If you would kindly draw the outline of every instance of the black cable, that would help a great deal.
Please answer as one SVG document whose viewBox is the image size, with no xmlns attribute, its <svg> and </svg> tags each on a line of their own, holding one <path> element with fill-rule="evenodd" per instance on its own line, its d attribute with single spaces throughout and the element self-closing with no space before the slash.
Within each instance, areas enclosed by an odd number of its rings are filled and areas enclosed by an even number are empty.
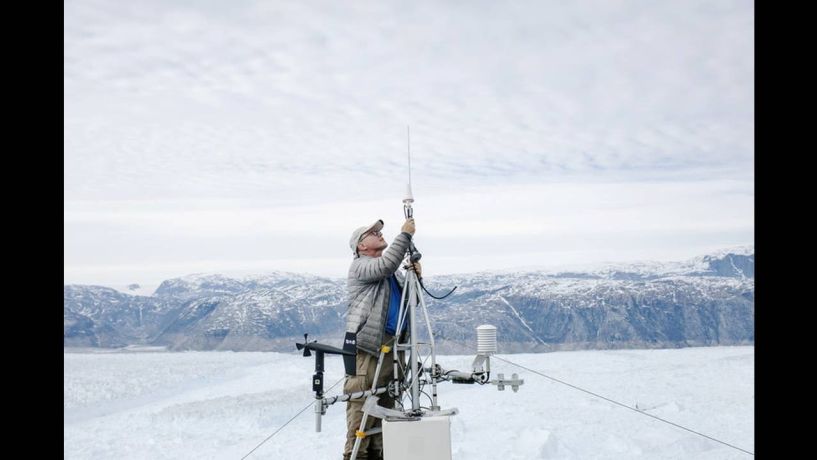
<svg viewBox="0 0 817 460">
<path fill-rule="evenodd" d="M 422 281 L 422 278 L 418 277 L 418 281 L 421 287 L 426 294 L 435 299 L 440 300 L 441 300 L 449 296 L 456 290 L 458 286 L 456 286 L 450 291 L 446 294 L 440 297 L 435 296 L 428 291 L 425 287 Z"/>
<path fill-rule="evenodd" d="M 308 408 L 315 404 L 314 398 L 309 404 L 302 409 L 290 419 L 286 423 L 280 427 L 273 433 L 265 439 L 244 456 L 241 460 L 245 459 L 253 453 L 253 452 L 279 432 Z M 345 378 L 344 376 L 334 384 L 325 391 L 327 392 L 333 388 Z"/>
<path fill-rule="evenodd" d="M 456 286 L 450 291 L 446 294 L 440 297 L 438 297 L 430 293 L 425 287 L 420 276 L 417 277 L 417 278 L 422 290 L 428 295 L 434 299 L 441 300 L 451 295 L 455 291 L 458 286 Z M 408 251 L 410 256 L 409 258 L 412 263 L 415 263 L 414 256 L 414 251 L 416 248 L 411 240 L 410 241 Z M 416 260 L 419 261 L 419 258 Z"/>
<path fill-rule="evenodd" d="M 754 456 L 755 454 L 746 450 L 704 434 L 690 429 L 648 413 L 644 412 L 603 396 L 597 394 L 560 380 L 546 375 L 542 373 L 509 361 L 496 355 L 492 355 L 497 359 L 526 370 L 575 389 L 589 394 L 628 409 L 640 414 L 648 416 L 658 420 L 714 441 L 748 454 Z"/>
</svg>

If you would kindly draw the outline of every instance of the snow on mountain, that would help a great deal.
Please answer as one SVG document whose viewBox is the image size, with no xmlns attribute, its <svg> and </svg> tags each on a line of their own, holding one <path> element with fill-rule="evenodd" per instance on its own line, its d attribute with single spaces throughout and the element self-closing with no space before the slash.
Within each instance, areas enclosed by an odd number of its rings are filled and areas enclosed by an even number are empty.
<svg viewBox="0 0 817 460">
<path fill-rule="evenodd" d="M 109 287 L 123 293 L 131 295 L 140 296 L 152 296 L 155 292 L 158 286 L 154 284 L 150 285 L 146 285 L 137 283 L 129 283 L 131 284 L 124 285 L 116 284 L 108 286 Z"/>
<path fill-rule="evenodd" d="M 584 348 L 644 348 L 753 343 L 754 337 L 754 255 L 749 246 L 730 251 L 722 251 L 679 262 L 651 262 L 611 265 L 586 271 L 539 271 L 446 275 L 424 280 L 428 290 L 437 296 L 457 286 L 453 294 L 442 301 L 425 297 L 439 346 L 450 353 L 471 350 L 475 327 L 486 322 L 497 326 L 509 351 L 542 351 Z M 98 286 L 65 286 L 64 317 L 64 345 L 114 347 L 129 345 L 156 345 L 172 349 L 287 350 L 305 333 L 335 345 L 341 339 L 345 309 L 345 279 L 332 279 L 309 275 L 275 272 L 234 279 L 221 275 L 196 274 L 164 281 L 152 297 L 134 296 Z"/>
<path fill-rule="evenodd" d="M 99 286 L 80 286 L 70 285 L 64 287 L 64 342 L 66 346 L 87 346 L 116 347 L 153 341 L 168 322 L 173 318 L 178 306 L 176 302 L 160 298 L 128 295 L 111 288 Z"/>
</svg>

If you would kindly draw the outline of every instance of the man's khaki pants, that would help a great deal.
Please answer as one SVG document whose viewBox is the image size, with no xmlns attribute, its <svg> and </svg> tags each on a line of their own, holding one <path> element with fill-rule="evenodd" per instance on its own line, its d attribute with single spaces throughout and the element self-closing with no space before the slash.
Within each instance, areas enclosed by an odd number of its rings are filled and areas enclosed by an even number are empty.
<svg viewBox="0 0 817 460">
<path fill-rule="evenodd" d="M 358 349 L 356 356 L 356 376 L 347 376 L 344 385 L 344 393 L 350 393 L 370 390 L 376 369 L 379 355 L 376 357 Z M 344 451 L 344 459 L 350 458 L 363 415 L 362 409 L 365 399 L 348 400 L 346 409 L 347 423 L 347 436 Z M 362 437 L 356 460 L 372 460 L 382 458 L 383 446 L 382 433 Z M 387 386 L 393 375 L 393 358 L 394 348 L 390 352 L 384 355 L 384 360 L 377 381 L 377 387 Z M 378 405 L 389 408 L 394 408 L 394 399 L 386 393 L 379 395 Z M 381 419 L 368 415 L 363 432 L 375 427 L 381 426 Z M 398 355 L 400 364 L 404 364 L 403 357 L 405 352 L 401 351 Z M 383 341 L 392 344 L 392 336 L 387 336 Z"/>
</svg>

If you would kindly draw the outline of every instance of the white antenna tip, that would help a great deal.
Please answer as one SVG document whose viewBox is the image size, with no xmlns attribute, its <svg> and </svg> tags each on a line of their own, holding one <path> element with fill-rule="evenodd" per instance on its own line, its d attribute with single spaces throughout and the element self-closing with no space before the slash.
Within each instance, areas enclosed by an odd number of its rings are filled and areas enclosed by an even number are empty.
<svg viewBox="0 0 817 460">
<path fill-rule="evenodd" d="M 411 184 L 407 184 L 406 191 L 403 201 L 406 202 L 412 203 L 414 200 L 411 188 Z"/>
</svg>

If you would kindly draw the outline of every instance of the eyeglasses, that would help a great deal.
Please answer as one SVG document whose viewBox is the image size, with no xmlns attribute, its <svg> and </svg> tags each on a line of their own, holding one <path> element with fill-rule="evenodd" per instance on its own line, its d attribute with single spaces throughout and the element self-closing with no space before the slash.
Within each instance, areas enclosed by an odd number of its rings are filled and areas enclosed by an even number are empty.
<svg viewBox="0 0 817 460">
<path fill-rule="evenodd" d="M 367 237 L 367 236 L 372 235 L 376 237 L 378 237 L 382 235 L 383 234 L 379 231 L 370 231 L 372 232 L 368 232 L 362 235 L 359 241 L 361 241 Z"/>
</svg>

